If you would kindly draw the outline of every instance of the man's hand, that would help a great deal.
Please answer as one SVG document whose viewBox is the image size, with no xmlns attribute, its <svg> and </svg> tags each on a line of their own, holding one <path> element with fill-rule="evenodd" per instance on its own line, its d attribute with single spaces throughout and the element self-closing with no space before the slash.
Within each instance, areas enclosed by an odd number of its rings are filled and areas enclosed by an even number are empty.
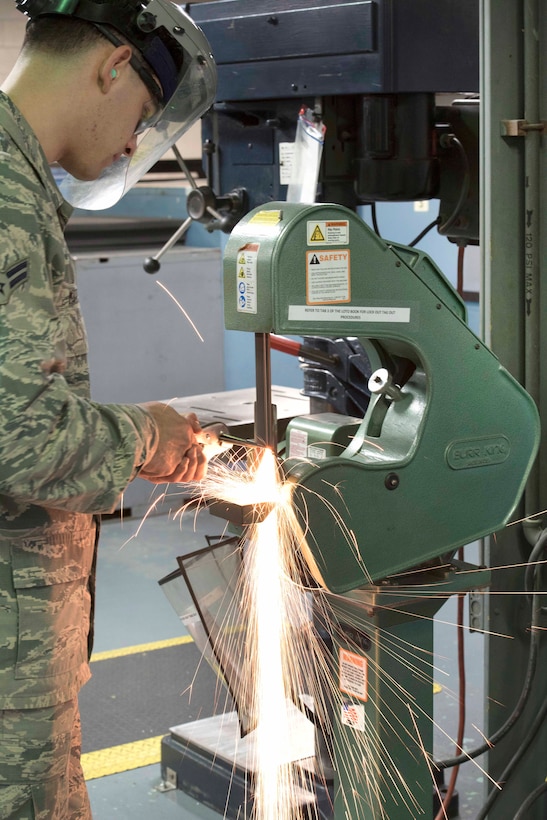
<svg viewBox="0 0 547 820">
<path fill-rule="evenodd" d="M 207 467 L 207 460 L 202 447 L 195 436 L 201 429 L 197 416 L 192 413 L 184 415 L 178 413 L 169 405 L 158 402 L 149 402 L 138 405 L 153 416 L 158 428 L 159 440 L 156 450 L 151 457 L 143 466 L 138 475 L 154 484 L 199 481 L 204 477 Z"/>
</svg>

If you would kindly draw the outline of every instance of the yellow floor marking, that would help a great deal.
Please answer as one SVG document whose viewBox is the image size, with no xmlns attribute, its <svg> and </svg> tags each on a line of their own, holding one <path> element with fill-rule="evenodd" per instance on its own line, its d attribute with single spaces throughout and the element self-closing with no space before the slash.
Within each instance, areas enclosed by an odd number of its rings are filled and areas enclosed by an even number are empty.
<svg viewBox="0 0 547 820">
<path fill-rule="evenodd" d="M 113 650 L 95 653 L 91 655 L 91 662 L 106 660 L 145 652 L 193 642 L 193 639 L 189 636 L 182 636 L 172 639 L 168 639 L 160 641 L 121 648 Z"/>
<path fill-rule="evenodd" d="M 86 781 L 110 775 L 121 773 L 145 766 L 158 764 L 161 760 L 161 740 L 164 735 L 102 749 L 84 754 L 80 757 Z M 193 642 L 191 636 L 182 636 L 178 638 L 143 644 L 92 654 L 91 662 L 100 661 Z M 435 681 L 433 688 L 435 694 L 442 692 L 442 687 Z"/>
<path fill-rule="evenodd" d="M 156 737 L 112 747 L 87 753 L 80 757 L 86 781 L 106 776 L 136 769 L 142 767 L 159 763 L 161 759 L 161 740 L 164 734 Z"/>
<path fill-rule="evenodd" d="M 86 780 L 90 780 L 139 768 L 144 766 L 158 764 L 161 760 L 161 740 L 164 735 L 85 753 L 81 757 L 82 766 Z M 189 636 L 182 636 L 177 638 L 142 644 L 92 654 L 91 663 L 151 651 L 168 647 L 192 643 L 193 639 Z"/>
</svg>

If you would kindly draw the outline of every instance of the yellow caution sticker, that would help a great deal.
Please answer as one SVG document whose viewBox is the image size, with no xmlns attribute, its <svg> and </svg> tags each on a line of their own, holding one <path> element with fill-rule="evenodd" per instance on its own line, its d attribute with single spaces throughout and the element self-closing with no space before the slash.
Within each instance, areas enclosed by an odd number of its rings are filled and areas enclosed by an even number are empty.
<svg viewBox="0 0 547 820">
<path fill-rule="evenodd" d="M 325 245 L 347 245 L 349 242 L 349 220 L 320 220 L 318 221 L 307 221 L 307 243 L 310 246 Z"/>
<path fill-rule="evenodd" d="M 282 215 L 281 210 L 267 210 L 263 211 L 259 211 L 250 218 L 249 223 L 260 224 L 276 224 L 281 221 Z"/>
</svg>

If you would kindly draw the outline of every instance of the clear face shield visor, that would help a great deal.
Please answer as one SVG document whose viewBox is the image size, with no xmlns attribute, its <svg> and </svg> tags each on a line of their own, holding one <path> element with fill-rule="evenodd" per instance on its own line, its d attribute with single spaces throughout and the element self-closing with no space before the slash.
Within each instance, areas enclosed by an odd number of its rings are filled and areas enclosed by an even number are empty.
<svg viewBox="0 0 547 820">
<path fill-rule="evenodd" d="M 142 134 L 138 132 L 136 149 L 130 157 L 124 155 L 103 171 L 97 179 L 92 181 L 81 181 L 68 174 L 58 184 L 65 199 L 76 208 L 99 210 L 111 207 L 121 199 L 189 128 L 208 110 L 215 98 L 217 76 L 215 63 L 210 53 L 210 47 L 203 33 L 183 11 L 181 7 L 165 0 L 151 0 L 146 11 L 153 12 L 159 25 L 163 25 L 178 40 L 184 51 L 183 65 L 178 74 L 176 88 L 156 114 L 151 123 L 143 123 Z"/>
</svg>

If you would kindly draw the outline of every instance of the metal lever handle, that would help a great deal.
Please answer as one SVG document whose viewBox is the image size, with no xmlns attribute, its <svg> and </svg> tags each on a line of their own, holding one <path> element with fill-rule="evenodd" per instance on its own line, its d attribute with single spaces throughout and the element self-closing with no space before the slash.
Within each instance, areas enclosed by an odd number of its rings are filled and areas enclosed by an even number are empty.
<svg viewBox="0 0 547 820">
<path fill-rule="evenodd" d="M 181 225 L 163 247 L 152 257 L 146 258 L 143 265 L 144 269 L 147 273 L 154 274 L 158 272 L 161 266 L 159 261 L 164 254 L 181 238 L 188 229 L 193 221 L 190 215 Z M 196 190 L 197 186 L 180 152 L 174 143 L 172 149 L 178 164 L 186 177 L 189 185 Z"/>
<path fill-rule="evenodd" d="M 236 211 L 243 203 L 243 192 L 236 191 L 226 197 L 217 198 L 208 186 L 198 187 L 176 145 L 174 144 L 172 149 L 178 163 L 192 189 L 189 193 L 187 199 L 187 206 L 189 215 L 169 240 L 154 256 L 146 258 L 143 264 L 144 270 L 150 274 L 156 274 L 160 269 L 160 258 L 184 235 L 194 220 L 206 223 L 211 222 L 210 216 L 221 226 L 225 223 L 225 217 L 213 206 L 219 203 L 229 211 Z"/>
<path fill-rule="evenodd" d="M 154 274 L 158 272 L 161 266 L 159 260 L 183 235 L 190 226 L 193 220 L 190 216 L 186 219 L 167 242 L 153 257 L 147 257 L 144 262 L 143 265 L 145 271 L 150 274 Z"/>
</svg>

